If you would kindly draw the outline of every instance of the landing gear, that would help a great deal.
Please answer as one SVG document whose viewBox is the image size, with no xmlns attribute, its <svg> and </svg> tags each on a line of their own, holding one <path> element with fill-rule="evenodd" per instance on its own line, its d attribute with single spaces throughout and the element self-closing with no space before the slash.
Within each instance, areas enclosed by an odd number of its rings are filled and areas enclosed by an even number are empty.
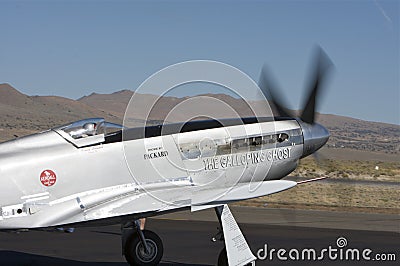
<svg viewBox="0 0 400 266">
<path fill-rule="evenodd" d="M 225 246 L 221 251 L 218 258 L 217 266 L 228 266 L 229 264 L 228 265 L 228 260 Z M 255 264 L 255 262 L 252 262 L 245 265 L 246 266 L 254 266 Z"/>
<path fill-rule="evenodd" d="M 221 251 L 219 255 L 217 265 L 220 266 L 228 266 L 229 264 L 228 265 L 228 260 L 225 246 Z"/>
<path fill-rule="evenodd" d="M 225 246 L 222 250 L 219 255 L 217 264 L 218 266 L 239 265 L 251 265 L 255 264 L 256 257 L 252 253 L 241 231 L 227 205 L 223 205 L 214 208 L 220 224 L 219 232 L 212 238 L 212 242 L 219 240 L 224 242 Z"/>
<path fill-rule="evenodd" d="M 218 231 L 211 239 L 212 242 L 223 241 L 224 241 L 224 237 L 222 229 L 218 227 L 217 230 Z"/>
<path fill-rule="evenodd" d="M 126 259 L 130 265 L 148 266 L 149 265 L 158 265 L 162 258 L 163 254 L 163 245 L 161 240 L 159 236 L 153 232 L 149 230 L 141 230 L 139 222 L 135 221 L 135 230 L 123 230 L 123 252 Z"/>
<path fill-rule="evenodd" d="M 224 235 L 222 222 L 221 218 L 222 212 L 222 208 L 220 207 L 215 207 L 214 209 L 219 222 L 220 227 L 216 229 L 219 231 L 217 233 L 212 239 L 213 242 L 219 241 L 223 241 L 224 243 Z M 218 257 L 218 259 L 217 266 L 228 266 L 228 260 L 227 256 L 226 247 L 224 247 L 221 251 Z"/>
</svg>

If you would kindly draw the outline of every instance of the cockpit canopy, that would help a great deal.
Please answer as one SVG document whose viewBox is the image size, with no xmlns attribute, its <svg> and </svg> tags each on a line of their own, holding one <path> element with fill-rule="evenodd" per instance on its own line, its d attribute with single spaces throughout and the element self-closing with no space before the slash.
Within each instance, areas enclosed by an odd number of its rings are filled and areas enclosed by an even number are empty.
<svg viewBox="0 0 400 266">
<path fill-rule="evenodd" d="M 121 125 L 107 122 L 102 118 L 92 118 L 78 121 L 59 127 L 53 129 L 67 140 L 73 144 L 78 147 L 82 147 L 104 142 L 105 141 L 105 137 L 116 133 L 121 131 L 124 127 Z"/>
</svg>

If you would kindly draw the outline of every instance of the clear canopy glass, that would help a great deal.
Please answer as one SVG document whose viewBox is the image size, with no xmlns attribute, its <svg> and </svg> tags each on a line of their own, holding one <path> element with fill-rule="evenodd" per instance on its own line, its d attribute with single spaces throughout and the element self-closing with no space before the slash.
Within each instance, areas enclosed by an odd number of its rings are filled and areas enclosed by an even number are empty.
<svg viewBox="0 0 400 266">
<path fill-rule="evenodd" d="M 56 131 L 60 130 L 64 132 L 74 139 L 78 139 L 85 138 L 98 135 L 102 135 L 106 136 L 116 132 L 121 131 L 124 127 L 118 124 L 107 122 L 102 118 L 90 118 L 92 119 L 87 119 L 74 122 L 54 129 Z"/>
</svg>

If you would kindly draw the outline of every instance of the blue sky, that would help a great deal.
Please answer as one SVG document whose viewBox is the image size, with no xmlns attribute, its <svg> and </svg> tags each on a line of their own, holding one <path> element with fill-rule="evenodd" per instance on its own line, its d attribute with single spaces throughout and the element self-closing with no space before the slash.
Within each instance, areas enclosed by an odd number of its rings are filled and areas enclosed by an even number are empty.
<svg viewBox="0 0 400 266">
<path fill-rule="evenodd" d="M 28 95 L 58 95 L 76 99 L 91 92 L 108 93 L 123 89 L 135 89 L 151 74 L 169 65 L 187 60 L 204 59 L 220 61 L 237 67 L 257 81 L 262 66 L 265 62 L 273 72 L 292 108 L 299 108 L 303 94 L 305 77 L 307 76 L 312 48 L 317 43 L 328 53 L 335 65 L 335 74 L 320 107 L 321 112 L 349 116 L 367 120 L 400 124 L 400 84 L 399 25 L 400 5 L 398 1 L 194 1 L 9 1 L 0 0 L 0 83 L 7 82 Z M 192 91 L 184 92 L 189 95 L 203 92 L 196 85 Z"/>
</svg>

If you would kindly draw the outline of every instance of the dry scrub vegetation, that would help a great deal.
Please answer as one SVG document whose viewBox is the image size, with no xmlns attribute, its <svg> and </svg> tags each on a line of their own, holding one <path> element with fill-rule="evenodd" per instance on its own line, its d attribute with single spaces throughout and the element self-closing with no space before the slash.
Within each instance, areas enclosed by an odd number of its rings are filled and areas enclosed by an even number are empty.
<svg viewBox="0 0 400 266">
<path fill-rule="evenodd" d="M 400 214 L 400 195 L 398 187 L 375 185 L 366 185 L 335 183 L 322 183 L 315 182 L 299 185 L 286 191 L 268 196 L 237 203 L 242 206 L 250 206 L 280 208 L 315 209 L 323 210 L 361 212 L 383 213 Z"/>
<path fill-rule="evenodd" d="M 248 206 L 287 208 L 310 209 L 341 211 L 383 213 L 400 214 L 400 162 L 353 161 L 339 160 L 330 160 L 326 159 L 317 164 L 313 158 L 306 158 L 301 160 L 300 165 L 291 175 L 310 178 L 321 177 L 327 177 L 334 181 L 345 180 L 349 182 L 315 182 L 299 185 L 292 189 L 272 195 L 242 202 L 237 204 Z M 368 183 L 357 181 L 377 181 Z"/>
<path fill-rule="evenodd" d="M 337 179 L 363 180 L 378 181 L 400 182 L 400 161 L 396 162 L 363 161 L 332 160 L 327 159 L 320 161 L 322 162 L 318 165 L 314 159 L 310 158 L 301 159 L 299 167 L 290 175 L 309 177 L 309 178 L 316 177 L 326 176 L 330 178 Z"/>
</svg>

